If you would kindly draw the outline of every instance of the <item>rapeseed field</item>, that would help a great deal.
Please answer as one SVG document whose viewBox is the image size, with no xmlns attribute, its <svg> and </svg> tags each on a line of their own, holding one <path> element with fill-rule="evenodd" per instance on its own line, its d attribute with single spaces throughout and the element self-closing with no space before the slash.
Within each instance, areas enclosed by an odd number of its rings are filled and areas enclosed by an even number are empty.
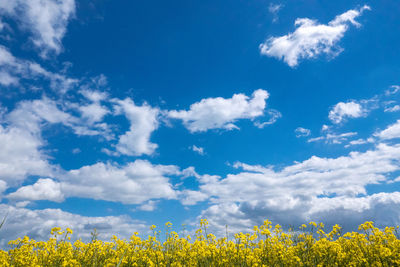
<svg viewBox="0 0 400 267">
<path fill-rule="evenodd" d="M 141 238 L 135 232 L 129 240 L 123 240 L 114 236 L 110 242 L 105 242 L 97 239 L 95 234 L 91 241 L 86 243 L 79 240 L 73 242 L 69 241 L 73 232 L 69 227 L 65 231 L 57 227 L 51 230 L 52 237 L 45 241 L 36 241 L 26 236 L 9 242 L 10 250 L 0 250 L 0 266 L 7 266 L 400 266 L 400 242 L 397 231 L 399 227 L 388 227 L 381 229 L 374 226 L 373 222 L 366 222 L 358 227 L 358 232 L 349 232 L 342 234 L 340 226 L 336 225 L 328 232 L 324 229 L 324 225 L 311 222 L 295 230 L 283 231 L 280 225 L 273 226 L 267 219 L 261 226 L 255 226 L 252 233 L 237 233 L 230 241 L 227 237 L 219 238 L 208 232 L 208 223 L 204 218 L 200 223 L 200 227 L 193 236 L 186 235 L 180 236 L 172 230 L 172 223 L 166 223 L 165 237 L 160 238 L 161 232 L 153 225 L 151 229 L 153 233 L 146 239 Z"/>
</svg>

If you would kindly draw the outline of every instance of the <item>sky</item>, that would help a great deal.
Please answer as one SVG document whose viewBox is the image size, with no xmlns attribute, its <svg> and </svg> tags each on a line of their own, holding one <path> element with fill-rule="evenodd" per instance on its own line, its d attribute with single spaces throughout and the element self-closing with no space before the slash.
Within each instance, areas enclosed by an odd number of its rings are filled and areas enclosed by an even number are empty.
<svg viewBox="0 0 400 267">
<path fill-rule="evenodd" d="M 165 222 L 172 221 L 175 231 L 195 229 L 202 217 L 209 220 L 210 231 L 224 235 L 227 224 L 230 232 L 246 231 L 267 219 L 286 228 L 311 221 L 324 222 L 328 227 L 338 223 L 346 230 L 354 230 L 364 221 L 373 220 L 378 227 L 400 225 L 400 19 L 400 2 L 395 0 L 375 1 L 317 1 L 309 0 L 287 1 L 203 1 L 18 0 L 0 0 L 0 218 L 7 217 L 0 234 L 2 247 L 9 240 L 26 235 L 39 239 L 48 239 L 51 227 L 73 228 L 75 237 L 89 238 L 94 227 L 106 241 L 113 234 L 127 238 L 137 231 L 145 235 L 153 223 L 163 230 Z"/>
</svg>

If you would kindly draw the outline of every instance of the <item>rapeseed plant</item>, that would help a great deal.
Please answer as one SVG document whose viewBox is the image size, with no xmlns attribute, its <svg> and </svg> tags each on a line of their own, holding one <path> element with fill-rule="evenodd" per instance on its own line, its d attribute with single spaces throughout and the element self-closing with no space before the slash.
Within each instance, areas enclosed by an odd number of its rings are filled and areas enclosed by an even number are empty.
<svg viewBox="0 0 400 267">
<path fill-rule="evenodd" d="M 229 241 L 227 237 L 219 238 L 208 232 L 208 221 L 203 218 L 193 240 L 190 235 L 181 237 L 173 230 L 170 222 L 166 222 L 166 241 L 160 241 L 159 234 L 154 224 L 150 228 L 153 233 L 146 239 L 140 238 L 137 232 L 128 240 L 120 239 L 114 235 L 110 243 L 93 238 L 88 244 L 79 240 L 72 243 L 70 237 L 74 232 L 68 228 L 64 230 L 56 227 L 51 230 L 51 238 L 46 241 L 36 241 L 26 236 L 9 242 L 11 247 L 8 251 L 0 250 L 0 266 L 400 266 L 400 241 L 397 234 L 398 228 L 388 227 L 381 229 L 374 226 L 373 222 L 366 222 L 358 227 L 359 232 L 348 232 L 342 235 L 340 226 L 334 225 L 330 231 L 326 232 L 322 223 L 311 222 L 307 225 L 303 224 L 298 231 L 283 231 L 280 225 L 272 226 L 271 222 L 267 220 L 260 226 L 255 226 L 252 233 L 238 233 L 234 235 L 234 239 Z"/>
</svg>

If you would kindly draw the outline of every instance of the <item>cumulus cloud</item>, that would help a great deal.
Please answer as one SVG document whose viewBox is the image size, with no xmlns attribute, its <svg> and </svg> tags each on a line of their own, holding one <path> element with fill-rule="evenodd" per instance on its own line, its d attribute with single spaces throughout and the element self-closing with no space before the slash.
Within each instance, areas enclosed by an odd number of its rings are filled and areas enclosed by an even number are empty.
<svg viewBox="0 0 400 267">
<path fill-rule="evenodd" d="M 209 199 L 209 195 L 200 191 L 186 189 L 180 192 L 180 200 L 183 205 L 194 205 L 200 202 L 205 201 Z"/>
<path fill-rule="evenodd" d="M 333 107 L 329 113 L 329 118 L 332 122 L 336 124 L 340 123 L 347 118 L 358 118 L 364 116 L 365 116 L 365 112 L 360 104 L 354 101 L 350 101 L 350 102 L 343 103 L 345 102 L 340 102 Z"/>
<path fill-rule="evenodd" d="M 147 161 L 143 160 L 137 160 L 124 166 L 108 163 L 97 163 L 93 165 L 84 166 L 78 169 L 58 174 L 57 179 L 40 179 L 34 184 L 21 187 L 15 192 L 9 194 L 7 197 L 12 200 L 24 201 L 47 200 L 61 202 L 68 197 L 77 197 L 119 202 L 127 204 L 142 204 L 154 199 L 173 199 L 177 198 L 177 193 L 170 182 L 169 176 L 177 175 L 181 175 L 179 168 L 173 165 L 154 165 Z"/>
<path fill-rule="evenodd" d="M 97 90 L 84 89 L 79 92 L 85 97 L 85 98 L 90 103 L 70 103 L 69 106 L 75 108 L 81 114 L 81 118 L 85 120 L 89 125 L 94 125 L 99 122 L 101 122 L 106 115 L 111 113 L 109 109 L 101 103 L 108 100 L 108 94 L 104 92 Z"/>
<path fill-rule="evenodd" d="M 233 219 L 229 216 L 236 216 L 241 228 L 261 223 L 265 219 L 269 219 L 287 226 L 291 224 L 299 224 L 316 218 L 325 221 L 333 222 L 329 214 L 342 214 L 343 223 L 355 213 L 359 213 L 353 223 L 357 224 L 368 218 L 372 219 L 373 213 L 383 206 L 388 209 L 393 208 L 400 202 L 400 192 L 368 195 L 367 186 L 382 184 L 392 180 L 391 175 L 400 170 L 400 144 L 390 145 L 380 143 L 375 148 L 364 152 L 352 152 L 347 155 L 336 158 L 323 158 L 314 156 L 302 162 L 297 162 L 282 169 L 275 170 L 273 166 L 266 167 L 255 165 L 249 165 L 239 162 L 234 165 L 241 172 L 234 174 L 229 174 L 225 177 L 211 176 L 201 176 L 197 178 L 199 185 L 199 199 L 204 201 L 206 195 L 212 205 L 204 211 L 201 217 L 213 219 L 218 226 L 225 227 L 222 221 L 226 222 Z M 399 212 L 394 215 L 388 214 L 379 220 L 388 222 L 396 216 L 397 223 L 399 223 Z M 187 192 L 188 195 L 196 195 L 191 192 Z M 187 197 L 182 199 L 187 202 Z"/>
<path fill-rule="evenodd" d="M 97 103 L 98 103 L 107 99 L 108 98 L 108 94 L 105 92 L 100 91 L 96 90 L 93 90 L 85 88 L 79 92 L 86 98 L 92 102 Z M 101 81 L 99 81 L 94 84 L 96 84 L 101 83 L 99 84 L 104 84 L 106 79 L 104 75 L 102 75 L 97 79 Z"/>
<path fill-rule="evenodd" d="M 61 193 L 61 188 L 60 184 L 55 182 L 51 179 L 39 179 L 35 184 L 21 187 L 15 192 L 8 195 L 7 198 L 13 200 L 30 200 L 34 201 L 39 200 L 48 200 L 56 202 L 61 202 L 64 200 L 64 196 L 62 192 Z"/>
<path fill-rule="evenodd" d="M 90 124 L 93 124 L 102 120 L 106 114 L 107 115 L 110 111 L 104 106 L 103 106 L 99 103 L 91 103 L 93 104 L 84 105 L 79 107 L 79 109 L 83 118 L 87 120 Z"/>
<path fill-rule="evenodd" d="M 386 140 L 398 138 L 400 138 L 400 120 L 397 120 L 395 123 L 389 126 L 385 129 L 381 131 L 376 133 L 375 136 L 381 139 Z"/>
<path fill-rule="evenodd" d="M 7 87 L 7 86 L 14 85 L 14 86 L 18 85 L 18 78 L 3 70 L 1 71 L 0 72 L 0 84 Z"/>
<path fill-rule="evenodd" d="M 15 0 L 13 1 L 0 1 L 0 15 L 16 21 L 22 30 L 30 32 L 33 44 L 43 52 L 41 54 L 44 58 L 51 51 L 57 54 L 61 52 L 62 48 L 62 40 L 66 33 L 69 20 L 72 18 L 75 12 L 75 0 Z"/>
<path fill-rule="evenodd" d="M 58 107 L 56 102 L 48 98 L 44 98 L 30 101 L 21 101 L 17 104 L 15 109 L 8 114 L 8 121 L 19 128 L 29 130 L 30 132 L 40 134 L 41 130 L 41 122 L 46 122 L 54 124 L 57 123 L 63 123 L 69 125 L 74 121 L 73 117 L 69 114 L 63 111 Z"/>
<path fill-rule="evenodd" d="M 203 132 L 212 129 L 223 129 L 230 130 L 239 128 L 234 123 L 240 119 L 249 119 L 253 120 L 256 118 L 264 115 L 264 111 L 266 107 L 266 100 L 269 96 L 268 92 L 259 88 L 258 90 L 254 91 L 251 98 L 243 94 L 235 94 L 230 98 L 226 99 L 221 97 L 204 99 L 191 105 L 189 110 L 174 110 L 167 112 L 170 118 L 182 120 L 186 128 L 191 132 Z"/>
<path fill-rule="evenodd" d="M 399 105 L 396 105 L 397 101 L 392 99 L 392 95 L 397 92 L 397 86 L 391 86 L 390 89 L 384 91 L 384 92 L 377 94 L 370 98 L 366 99 L 352 100 L 348 100 L 345 102 L 340 102 L 336 104 L 330 109 L 328 117 L 333 124 L 334 125 L 323 125 L 321 131 L 325 133 L 331 133 L 335 125 L 337 126 L 341 126 L 341 123 L 345 122 L 349 119 L 359 118 L 363 117 L 367 117 L 373 110 L 378 109 L 383 109 L 384 112 L 395 112 L 400 110 Z M 325 137 L 319 137 L 315 138 L 312 138 L 311 141 L 314 141 L 326 139 Z"/>
<path fill-rule="evenodd" d="M 154 211 L 157 207 L 157 203 L 159 202 L 151 200 L 143 204 L 138 207 L 138 210 L 145 211 Z"/>
<path fill-rule="evenodd" d="M 8 184 L 13 185 L 23 180 L 30 175 L 37 175 L 46 176 L 51 175 L 53 167 L 48 162 L 46 155 L 41 150 L 44 145 L 44 141 L 36 134 L 24 129 L 14 126 L 4 126 L 0 125 L 0 178 L 8 183 Z"/>
<path fill-rule="evenodd" d="M 299 226 L 310 221 L 323 222 L 328 230 L 333 225 L 338 224 L 342 226 L 344 231 L 353 231 L 357 230 L 357 226 L 366 221 L 374 221 L 376 226 L 381 227 L 398 225 L 400 220 L 400 213 L 398 209 L 400 202 L 400 192 L 395 192 L 391 193 L 379 193 L 368 196 L 358 197 L 313 198 L 309 200 L 300 201 L 296 203 L 292 203 L 292 207 L 281 209 L 276 205 L 272 206 L 268 203 L 262 201 L 256 202 L 226 203 L 214 204 L 201 212 L 200 218 L 207 218 L 211 231 L 225 237 L 226 225 L 229 225 L 228 232 L 233 233 L 243 231 L 251 231 L 254 225 L 261 225 L 264 219 L 268 219 L 274 223 L 278 223 L 286 229 Z"/>
<path fill-rule="evenodd" d="M 98 124 L 90 124 L 84 116 L 80 117 L 74 116 L 68 112 L 63 110 L 63 106 L 51 99 L 44 97 L 43 98 L 29 101 L 19 101 L 11 112 L 2 112 L 0 124 L 0 161 L 0 178 L 10 184 L 15 185 L 19 183 L 29 176 L 33 175 L 38 176 L 53 177 L 56 166 L 52 166 L 48 161 L 48 157 L 43 149 L 46 144 L 42 137 L 42 128 L 57 124 L 63 125 L 72 129 L 78 135 L 100 135 L 105 137 L 109 136 L 109 128 L 102 123 Z M 37 189 L 32 187 L 30 190 Z M 46 179 L 43 183 L 48 182 Z"/>
<path fill-rule="evenodd" d="M 149 155 L 153 154 L 158 145 L 150 142 L 150 138 L 153 131 L 157 129 L 159 125 L 158 118 L 160 112 L 158 108 L 154 108 L 145 103 L 140 106 L 136 105 L 130 98 L 123 100 L 114 99 L 116 114 L 124 114 L 130 123 L 130 128 L 126 133 L 120 136 L 116 149 L 120 154 L 128 155 L 132 156 Z"/>
<path fill-rule="evenodd" d="M 315 20 L 307 18 L 299 18 L 295 20 L 296 31 L 280 37 L 271 37 L 261 44 L 259 48 L 262 55 L 264 55 L 281 59 L 291 67 L 294 67 L 298 65 L 300 60 L 314 58 L 321 54 L 326 54 L 332 57 L 334 57 L 341 53 L 342 49 L 338 44 L 348 29 L 350 24 L 360 28 L 360 24 L 354 19 L 362 14 L 364 10 L 368 10 L 371 8 L 366 5 L 357 10 L 350 10 L 338 16 L 327 24 L 320 24 Z"/>
<path fill-rule="evenodd" d="M 8 205 L 0 204 L 0 218 L 4 218 L 7 213 L 7 218 L 5 223 L 2 228 L 2 237 L 0 245 L 3 249 L 7 248 L 7 242 L 26 235 L 36 240 L 47 240 L 50 236 L 50 232 L 53 227 L 60 227 L 63 229 L 70 227 L 74 232 L 72 239 L 82 238 L 82 241 L 87 242 L 91 240 L 91 233 L 95 228 L 98 233 L 98 238 L 106 241 L 110 241 L 112 235 L 115 234 L 121 238 L 129 238 L 135 232 L 147 233 L 148 225 L 142 221 L 134 220 L 127 216 L 115 216 L 93 217 L 84 216 L 68 212 L 63 211 L 59 209 L 39 209 L 33 210 L 15 207 Z"/>
<path fill-rule="evenodd" d="M 312 132 L 308 129 L 301 127 L 299 127 L 295 129 L 296 138 L 297 137 L 306 137 L 310 135 L 311 133 Z"/>
<path fill-rule="evenodd" d="M 47 124 L 61 124 L 71 128 L 77 135 L 87 135 L 91 136 L 98 135 L 104 136 L 107 140 L 113 138 L 107 125 L 103 123 L 97 123 L 98 120 L 108 112 L 106 111 L 102 111 L 102 116 L 96 120 L 91 118 L 97 114 L 90 114 L 88 119 L 88 115 L 82 112 L 82 116 L 78 117 L 71 114 L 68 110 L 64 111 L 65 108 L 59 103 L 49 98 L 43 97 L 44 98 L 28 101 L 20 101 L 15 109 L 7 115 L 7 120 L 22 129 L 25 129 L 35 133 L 40 133 L 43 126 Z M 77 105 L 77 107 L 80 111 L 81 106 Z M 75 105 L 67 105 L 70 107 L 74 107 Z"/>
<path fill-rule="evenodd" d="M 11 112 L 3 114 L 0 126 L 0 145 L 2 149 L 0 151 L 0 178 L 9 184 L 14 186 L 18 184 L 29 176 L 43 176 L 52 177 L 58 167 L 51 165 L 48 161 L 48 156 L 42 151 L 46 143 L 42 138 L 41 134 L 42 128 L 47 123 L 62 123 L 69 126 L 74 121 L 73 117 L 59 109 L 54 101 L 47 98 L 31 101 L 20 101 Z"/>
<path fill-rule="evenodd" d="M 180 175 L 179 168 L 172 165 L 153 165 L 149 162 L 144 160 L 137 160 L 124 166 L 119 166 L 108 163 L 106 164 L 102 163 L 86 166 L 76 170 L 72 170 L 60 178 L 62 189 L 67 196 L 74 196 L 120 202 L 128 204 L 139 204 L 152 199 L 160 199 L 158 198 L 172 199 L 176 198 L 176 193 L 172 185 L 169 180 L 168 175 Z"/>
<path fill-rule="evenodd" d="M 36 100 L 19 102 L 11 112 L 2 114 L 2 124 L 0 124 L 0 144 L 2 148 L 0 152 L 0 179 L 7 182 L 6 186 L 19 186 L 22 181 L 31 176 L 40 176 L 36 183 L 20 187 L 6 196 L 11 201 L 18 202 L 18 206 L 25 206 L 29 201 L 46 200 L 60 202 L 69 197 L 79 197 L 120 202 L 130 204 L 142 204 L 146 201 L 149 206 L 153 199 L 177 199 L 177 193 L 170 181 L 171 176 L 187 176 L 189 169 L 181 171 L 177 166 L 169 165 L 154 165 L 147 161 L 140 160 L 124 165 L 109 163 L 99 163 L 82 167 L 76 170 L 66 171 L 49 163 L 47 154 L 43 152 L 45 142 L 42 138 L 42 131 L 44 127 L 51 127 L 56 123 L 71 128 L 77 135 L 95 135 L 97 130 L 95 120 L 88 120 L 83 113 L 81 117 L 73 115 L 68 109 L 74 105 L 63 105 L 48 98 L 44 97 Z M 154 109 L 147 105 L 137 106 L 130 100 L 120 100 L 114 99 L 113 103 L 117 106 L 117 114 L 125 114 L 131 123 L 131 130 L 121 137 L 118 144 L 123 146 L 124 136 L 133 138 L 132 142 L 143 142 L 144 139 L 137 138 L 140 134 L 149 135 L 156 125 L 158 109 Z M 99 105 L 102 98 L 100 93 L 90 92 L 89 100 Z M 146 152 L 140 144 L 132 148 L 132 152 Z M 146 132 L 146 126 L 150 131 Z"/>
</svg>

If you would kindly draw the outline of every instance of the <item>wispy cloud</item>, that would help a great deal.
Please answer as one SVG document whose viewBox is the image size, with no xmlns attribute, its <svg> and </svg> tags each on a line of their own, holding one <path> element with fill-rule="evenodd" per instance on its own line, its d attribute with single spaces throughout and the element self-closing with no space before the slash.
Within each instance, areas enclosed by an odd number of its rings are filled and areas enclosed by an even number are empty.
<svg viewBox="0 0 400 267">
<path fill-rule="evenodd" d="M 44 58 L 48 56 L 49 52 L 60 53 L 62 49 L 62 39 L 66 33 L 69 20 L 75 15 L 75 0 L 62 0 L 64 1 L 50 0 L 45 1 L 39 0 L 14 0 L 12 1 L 0 1 L 0 15 L 11 18 L 19 24 L 21 29 L 29 31 L 31 34 L 32 43 L 41 50 L 41 54 Z"/>
<path fill-rule="evenodd" d="M 355 132 L 350 132 L 338 134 L 327 132 L 326 134 L 318 137 L 308 139 L 307 142 L 312 142 L 323 141 L 328 144 L 341 144 L 346 141 L 350 138 L 355 136 L 359 133 Z"/>
<path fill-rule="evenodd" d="M 297 137 L 306 137 L 310 135 L 311 134 L 311 130 L 301 127 L 299 127 L 295 129 L 296 138 Z"/>
<path fill-rule="evenodd" d="M 268 11 L 272 14 L 273 18 L 272 20 L 273 22 L 277 22 L 279 18 L 278 16 L 278 12 L 283 8 L 283 4 L 278 4 L 270 3 L 269 8 L 268 6 Z"/>
<path fill-rule="evenodd" d="M 385 93 L 385 94 L 389 96 L 389 95 L 393 95 L 399 92 L 400 92 L 400 86 L 398 85 L 393 85 L 389 88 L 391 89 L 386 90 Z"/>
<path fill-rule="evenodd" d="M 194 145 L 190 147 L 192 151 L 193 151 L 199 154 L 200 155 L 204 155 L 205 153 L 204 149 L 203 147 L 199 147 L 195 145 Z"/>
<path fill-rule="evenodd" d="M 31 82 L 40 78 L 50 82 L 50 87 L 54 90 L 61 93 L 65 93 L 66 92 L 78 84 L 79 80 L 74 78 L 69 77 L 61 73 L 57 73 L 49 71 L 45 69 L 39 64 L 35 62 L 18 58 L 13 55 L 7 47 L 0 45 L 0 84 L 6 86 L 23 87 L 23 84 L 20 82 L 25 80 L 29 82 L 27 86 L 31 86 Z"/>
<path fill-rule="evenodd" d="M 400 111 L 400 105 L 393 105 L 395 106 L 388 107 L 383 110 L 386 112 L 395 112 Z"/>
</svg>

